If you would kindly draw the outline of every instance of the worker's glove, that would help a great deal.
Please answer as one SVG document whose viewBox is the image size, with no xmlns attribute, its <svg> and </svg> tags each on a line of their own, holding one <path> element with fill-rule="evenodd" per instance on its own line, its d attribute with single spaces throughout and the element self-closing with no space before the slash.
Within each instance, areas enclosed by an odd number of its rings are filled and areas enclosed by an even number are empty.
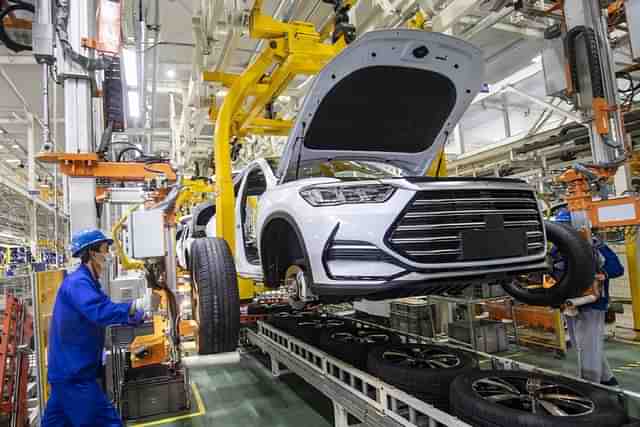
<svg viewBox="0 0 640 427">
<path fill-rule="evenodd" d="M 129 316 L 128 324 L 132 326 L 137 326 L 143 323 L 144 321 L 145 315 L 144 311 L 140 310 L 136 310 L 133 315 Z"/>
<path fill-rule="evenodd" d="M 145 295 L 133 301 L 130 310 L 130 314 L 132 314 L 137 310 L 141 310 L 146 313 L 151 313 L 157 311 L 160 301 L 160 297 L 153 292 L 146 292 Z"/>
</svg>

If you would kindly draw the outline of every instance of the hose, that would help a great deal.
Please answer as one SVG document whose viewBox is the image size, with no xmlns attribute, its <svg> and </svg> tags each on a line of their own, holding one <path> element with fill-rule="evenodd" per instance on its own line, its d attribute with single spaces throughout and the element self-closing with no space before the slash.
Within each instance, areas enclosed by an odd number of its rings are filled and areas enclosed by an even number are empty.
<svg viewBox="0 0 640 427">
<path fill-rule="evenodd" d="M 65 53 L 71 60 L 79 65 L 86 71 L 104 70 L 112 63 L 112 59 L 105 56 L 101 56 L 97 59 L 93 59 L 80 54 L 74 50 L 69 41 L 67 32 L 69 17 L 69 12 L 70 0 L 57 0 L 56 28 L 56 32 Z M 87 1 L 85 0 L 74 0 L 77 1 Z"/>
<path fill-rule="evenodd" d="M 19 43 L 11 39 L 7 33 L 4 27 L 4 18 L 10 14 L 16 11 L 21 11 L 19 10 L 35 13 L 35 6 L 27 3 L 19 2 L 20 3 L 9 6 L 5 9 L 0 12 L 0 41 L 2 41 L 7 48 L 17 53 L 23 51 L 32 51 L 32 46 Z"/>
<path fill-rule="evenodd" d="M 575 48 L 575 40 L 579 35 L 583 34 L 583 38 L 588 55 L 589 69 L 590 74 L 593 98 L 604 98 L 604 91 L 603 80 L 600 65 L 600 61 L 598 53 L 596 36 L 593 29 L 582 26 L 576 26 L 567 33 L 566 38 L 567 47 L 570 63 L 570 68 L 572 84 L 577 93 L 579 90 L 579 85 L 578 72 L 576 64 L 577 58 L 577 52 Z"/>
<path fill-rule="evenodd" d="M 143 270 L 145 267 L 144 262 L 136 260 L 131 260 L 126 253 L 119 238 L 119 233 L 130 214 L 139 208 L 143 204 L 138 204 L 128 210 L 112 228 L 112 237 L 114 244 L 116 255 L 120 258 L 123 268 L 130 270 Z"/>
</svg>

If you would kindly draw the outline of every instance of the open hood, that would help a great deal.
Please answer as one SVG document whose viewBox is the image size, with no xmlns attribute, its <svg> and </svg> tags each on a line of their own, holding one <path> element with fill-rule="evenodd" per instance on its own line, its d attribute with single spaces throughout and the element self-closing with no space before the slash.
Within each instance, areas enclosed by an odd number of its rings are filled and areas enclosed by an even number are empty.
<svg viewBox="0 0 640 427">
<path fill-rule="evenodd" d="M 290 180 L 298 164 L 330 159 L 366 159 L 390 163 L 413 175 L 423 175 L 446 141 L 448 136 L 480 89 L 483 79 L 483 61 L 481 51 L 465 41 L 441 34 L 414 30 L 385 30 L 366 33 L 345 49 L 318 74 L 299 114 L 284 151 L 278 175 Z"/>
</svg>

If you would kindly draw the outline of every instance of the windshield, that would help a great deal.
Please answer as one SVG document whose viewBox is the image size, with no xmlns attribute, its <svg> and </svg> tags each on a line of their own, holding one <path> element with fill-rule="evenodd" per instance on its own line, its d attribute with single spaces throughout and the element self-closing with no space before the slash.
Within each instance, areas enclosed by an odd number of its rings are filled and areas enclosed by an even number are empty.
<svg viewBox="0 0 640 427">
<path fill-rule="evenodd" d="M 339 160 L 313 160 L 300 163 L 299 178 L 326 177 L 344 179 L 376 179 L 400 177 L 404 175 L 404 171 L 398 167 L 380 162 L 373 161 L 353 160 Z"/>
</svg>

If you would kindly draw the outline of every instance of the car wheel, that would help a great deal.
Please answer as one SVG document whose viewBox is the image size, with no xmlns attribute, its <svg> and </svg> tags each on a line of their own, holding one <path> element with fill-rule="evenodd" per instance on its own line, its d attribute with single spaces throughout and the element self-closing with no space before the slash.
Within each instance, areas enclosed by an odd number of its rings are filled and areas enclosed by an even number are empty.
<svg viewBox="0 0 640 427">
<path fill-rule="evenodd" d="M 349 322 L 339 318 L 331 317 L 318 317 L 316 318 L 312 318 L 299 320 L 292 331 L 292 335 L 302 340 L 315 345 L 317 344 L 321 335 L 326 332 L 330 332 L 335 330 L 349 328 Z"/>
<path fill-rule="evenodd" d="M 438 345 L 422 344 L 403 344 L 377 348 L 371 351 L 368 356 L 367 366 L 370 373 L 386 382 L 407 392 L 441 409 L 447 410 L 449 402 L 449 388 L 452 381 L 460 374 L 472 371 L 477 364 L 476 359 L 470 353 L 460 350 Z"/>
<path fill-rule="evenodd" d="M 281 330 L 286 333 L 290 333 L 294 329 L 298 321 L 305 319 L 313 319 L 317 317 L 317 313 L 309 311 L 295 311 L 293 312 L 280 312 L 272 315 L 270 322 L 273 326 Z"/>
<path fill-rule="evenodd" d="M 233 257 L 225 240 L 214 238 L 201 238 L 194 241 L 192 245 L 192 276 L 196 286 L 192 303 L 194 316 L 198 324 L 198 331 L 196 338 L 199 354 L 211 354 L 235 351 L 238 344 L 240 324 L 240 313 L 239 292 L 234 261 Z"/>
<path fill-rule="evenodd" d="M 400 344 L 400 337 L 395 333 L 381 329 L 371 328 L 364 328 L 348 327 L 331 331 L 327 331 L 320 336 L 318 345 L 320 349 L 341 360 L 359 369 L 365 369 L 367 364 L 367 356 L 370 350 L 379 346 L 384 346 L 394 344 Z"/>
<path fill-rule="evenodd" d="M 562 427 L 579 426 L 618 427 L 627 422 L 627 417 L 615 395 L 586 384 L 562 378 L 541 375 L 518 371 L 478 371 L 461 375 L 452 382 L 450 393 L 451 399 L 451 408 L 454 415 L 475 426 L 482 427 Z"/>
<path fill-rule="evenodd" d="M 563 303 L 569 298 L 582 295 L 585 290 L 592 285 L 595 275 L 595 264 L 593 250 L 590 244 L 573 228 L 545 220 L 545 227 L 548 241 L 557 248 L 559 253 L 566 259 L 565 271 L 561 278 L 550 288 L 535 287 L 533 288 L 523 285 L 522 279 L 502 284 L 505 291 L 518 300 L 527 304 L 542 306 L 558 306 Z"/>
</svg>

